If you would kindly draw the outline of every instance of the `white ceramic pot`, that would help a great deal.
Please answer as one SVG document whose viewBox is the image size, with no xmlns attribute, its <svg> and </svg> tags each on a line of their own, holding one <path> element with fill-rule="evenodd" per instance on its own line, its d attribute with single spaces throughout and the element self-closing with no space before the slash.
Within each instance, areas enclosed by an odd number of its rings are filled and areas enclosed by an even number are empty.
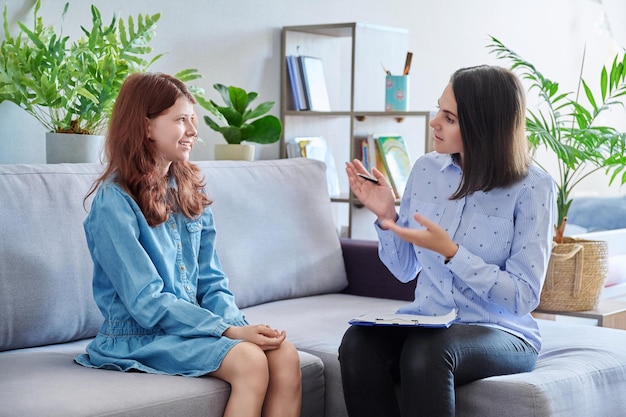
<svg viewBox="0 0 626 417">
<path fill-rule="evenodd" d="M 215 160 L 236 160 L 253 161 L 255 154 L 255 146 L 246 144 L 215 144 L 214 148 L 215 156 Z"/>
<path fill-rule="evenodd" d="M 88 135 L 64 133 L 58 133 L 48 132 L 46 135 L 46 160 L 48 164 L 63 163 L 102 163 L 104 159 L 103 149 L 104 149 L 105 136 L 97 135 Z"/>
</svg>

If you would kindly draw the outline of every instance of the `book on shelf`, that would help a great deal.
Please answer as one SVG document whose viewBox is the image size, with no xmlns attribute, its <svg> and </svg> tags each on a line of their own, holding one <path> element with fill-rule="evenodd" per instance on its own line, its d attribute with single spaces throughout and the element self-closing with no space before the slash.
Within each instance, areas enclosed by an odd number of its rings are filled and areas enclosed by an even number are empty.
<svg viewBox="0 0 626 417">
<path fill-rule="evenodd" d="M 304 89 L 304 94 L 309 110 L 316 111 L 331 111 L 322 59 L 310 56 L 298 56 Z"/>
<path fill-rule="evenodd" d="M 318 160 L 324 162 L 326 166 L 326 173 L 329 196 L 339 196 L 340 191 L 338 175 L 332 150 L 327 144 L 326 140 L 322 137 L 296 137 L 286 142 L 287 150 L 287 154 L 288 158 L 301 157 Z"/>
<path fill-rule="evenodd" d="M 293 109 L 298 111 L 303 110 L 308 110 L 308 105 L 306 100 L 302 78 L 302 73 L 300 69 L 300 62 L 297 56 L 290 55 L 286 57 L 286 62 L 291 94 Z"/>
<path fill-rule="evenodd" d="M 456 309 L 452 309 L 451 311 L 443 315 L 436 316 L 432 316 L 409 314 L 403 314 L 383 312 L 377 312 L 367 313 L 349 320 L 350 325 L 373 326 L 397 326 L 420 327 L 450 327 L 450 325 L 459 320 Z"/>
<path fill-rule="evenodd" d="M 354 138 L 355 142 L 354 146 L 355 154 L 355 158 L 360 160 L 367 171 L 371 172 L 374 167 L 381 172 L 391 187 L 396 198 L 401 198 L 405 188 L 411 169 L 411 163 L 408 150 L 401 135 L 390 134 L 383 135 L 377 134 L 361 135 L 357 134 Z"/>
<path fill-rule="evenodd" d="M 390 180 L 390 184 L 394 191 L 395 197 L 401 198 L 406 187 L 412 166 L 407 147 L 403 137 L 396 134 L 376 134 L 374 138 L 378 151 L 386 172 Z"/>
</svg>

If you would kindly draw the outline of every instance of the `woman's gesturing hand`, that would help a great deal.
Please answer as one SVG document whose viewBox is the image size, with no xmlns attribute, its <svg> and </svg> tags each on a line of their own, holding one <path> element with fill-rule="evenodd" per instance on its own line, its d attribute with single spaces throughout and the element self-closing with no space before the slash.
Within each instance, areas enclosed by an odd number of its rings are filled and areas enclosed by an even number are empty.
<svg viewBox="0 0 626 417">
<path fill-rule="evenodd" d="M 359 160 L 357 158 L 352 162 L 346 162 L 346 171 L 351 189 L 360 202 L 377 216 L 379 223 L 386 218 L 395 221 L 396 217 L 395 204 L 395 198 L 392 190 L 382 173 L 373 167 L 371 175 Z M 377 182 L 359 176 L 359 174 L 375 179 Z"/>
<path fill-rule="evenodd" d="M 446 230 L 434 222 L 419 214 L 415 214 L 414 218 L 420 225 L 424 226 L 424 229 L 413 229 L 398 226 L 394 221 L 385 220 L 380 226 L 390 229 L 402 239 L 421 247 L 428 249 L 441 254 L 446 258 L 450 258 L 454 256 L 458 250 L 458 245 L 453 242 Z"/>
</svg>

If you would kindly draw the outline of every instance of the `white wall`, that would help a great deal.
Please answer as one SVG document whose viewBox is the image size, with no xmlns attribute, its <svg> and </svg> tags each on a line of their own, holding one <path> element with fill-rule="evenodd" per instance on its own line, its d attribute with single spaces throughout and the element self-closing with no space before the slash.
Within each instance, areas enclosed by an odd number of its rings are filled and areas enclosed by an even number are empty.
<svg viewBox="0 0 626 417">
<path fill-rule="evenodd" d="M 486 49 L 489 34 L 495 36 L 534 64 L 547 76 L 574 91 L 583 49 L 587 44 L 586 78 L 595 86 L 595 76 L 611 51 L 626 44 L 626 29 L 623 24 L 626 13 L 626 4 L 621 0 L 528 0 L 515 2 L 498 0 L 263 0 L 187 0 L 176 2 L 161 0 L 94 0 L 107 22 L 113 13 L 125 18 L 130 15 L 162 13 L 153 45 L 155 52 L 169 52 L 151 69 L 172 73 L 184 68 L 198 68 L 204 76 L 198 83 L 206 88 L 210 97 L 217 99 L 212 83 L 234 84 L 260 93 L 260 100 L 279 100 L 280 49 L 280 28 L 286 25 L 350 22 L 360 22 L 407 28 L 410 32 L 410 47 L 414 54 L 411 76 L 411 105 L 413 110 L 432 110 L 451 73 L 457 68 L 484 63 L 499 63 Z M 45 148 L 43 130 L 35 121 L 11 104 L 3 102 L 0 106 L 0 163 L 45 163 Z M 80 35 L 79 25 L 90 26 L 90 1 L 73 1 L 70 5 L 63 32 L 73 37 Z M 13 32 L 18 20 L 31 25 L 34 0 L 5 0 Z M 201 124 L 200 135 L 206 143 L 194 149 L 194 159 L 212 159 L 212 145 L 223 140 L 216 133 Z M 61 25 L 61 12 L 66 0 L 43 0 L 40 13 L 44 21 Z M 278 157 L 278 145 L 268 145 L 258 151 L 262 159 Z M 587 190 L 581 187 L 581 192 L 607 192 L 596 183 Z M 278 103 L 272 112 L 278 115 Z M 614 186 L 610 193 L 620 192 Z M 616 120 L 626 119 L 618 114 Z"/>
</svg>

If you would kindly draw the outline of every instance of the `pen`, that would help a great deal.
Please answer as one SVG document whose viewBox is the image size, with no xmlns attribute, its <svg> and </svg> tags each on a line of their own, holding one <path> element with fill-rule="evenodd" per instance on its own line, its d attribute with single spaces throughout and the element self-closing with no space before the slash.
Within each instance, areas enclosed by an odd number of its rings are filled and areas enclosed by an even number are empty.
<svg viewBox="0 0 626 417">
<path fill-rule="evenodd" d="M 409 73 L 410 68 L 412 59 L 412 52 L 407 52 L 407 53 L 403 75 L 408 75 Z"/>
<path fill-rule="evenodd" d="M 381 61 L 381 65 L 386 74 L 386 75 L 390 76 L 391 74 L 391 72 L 385 68 L 385 67 L 382 63 Z"/>
<path fill-rule="evenodd" d="M 357 173 L 358 176 L 362 178 L 375 184 L 378 184 L 379 182 L 377 179 L 361 173 Z"/>
</svg>

